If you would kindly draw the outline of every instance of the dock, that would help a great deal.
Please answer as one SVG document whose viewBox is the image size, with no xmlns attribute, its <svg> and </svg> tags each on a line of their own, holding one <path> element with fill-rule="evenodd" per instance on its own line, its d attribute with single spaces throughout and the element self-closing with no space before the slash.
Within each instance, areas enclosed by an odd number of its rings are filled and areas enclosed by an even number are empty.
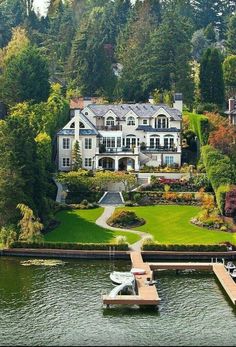
<svg viewBox="0 0 236 347">
<path fill-rule="evenodd" d="M 184 270 L 188 269 L 197 270 L 204 270 L 213 271 L 213 272 L 219 281 L 221 285 L 231 300 L 234 305 L 236 305 L 236 284 L 233 279 L 225 268 L 224 264 L 222 263 L 212 263 L 214 262 L 208 263 L 196 263 L 192 262 L 186 263 L 182 262 L 178 263 L 174 263 L 168 262 L 170 263 L 149 263 L 150 269 L 154 271 L 155 270 L 159 270 L 163 269 L 170 270 Z"/>
<path fill-rule="evenodd" d="M 215 275 L 216 275 L 218 279 L 225 291 L 228 295 L 234 305 L 236 305 L 236 284 L 233 279 L 225 268 L 223 264 L 219 263 L 215 263 L 214 265 L 213 263 L 213 271 Z"/>
<path fill-rule="evenodd" d="M 140 268 L 145 270 L 145 274 L 141 275 L 135 275 L 135 279 L 137 291 L 137 295 L 118 295 L 114 297 L 107 295 L 103 295 L 102 298 L 103 304 L 108 306 L 113 304 L 124 305 L 137 305 L 141 306 L 144 305 L 148 305 L 155 306 L 159 304 L 161 299 L 160 299 L 155 285 L 148 285 L 148 279 L 153 279 L 153 273 L 148 263 L 144 263 L 142 257 L 141 252 L 135 251 L 130 253 L 131 260 L 133 268 Z"/>
<path fill-rule="evenodd" d="M 220 283 L 234 305 L 236 305 L 236 284 L 234 280 L 226 269 L 223 263 L 215 262 L 208 262 L 204 263 L 196 262 L 152 262 L 150 263 L 144 262 L 142 257 L 141 252 L 136 251 L 130 252 L 130 256 L 133 268 L 145 269 L 145 274 L 141 275 L 135 275 L 135 284 L 137 295 L 119 295 L 114 296 L 104 295 L 102 297 L 103 304 L 108 306 L 113 304 L 124 305 L 150 305 L 155 306 L 159 304 L 161 300 L 158 293 L 156 285 L 149 285 L 148 280 L 153 279 L 153 271 L 162 270 L 200 270 L 213 271 Z"/>
</svg>

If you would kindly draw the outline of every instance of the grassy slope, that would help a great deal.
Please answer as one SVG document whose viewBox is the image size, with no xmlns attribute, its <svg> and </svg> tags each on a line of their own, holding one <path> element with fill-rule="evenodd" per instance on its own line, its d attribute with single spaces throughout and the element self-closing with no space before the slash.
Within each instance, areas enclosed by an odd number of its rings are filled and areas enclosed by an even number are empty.
<svg viewBox="0 0 236 347">
<path fill-rule="evenodd" d="M 135 229 L 148 232 L 154 236 L 155 241 L 165 244 L 215 244 L 227 241 L 236 244 L 236 234 L 229 233 L 218 231 L 214 231 L 198 227 L 190 223 L 190 219 L 198 214 L 199 208 L 191 206 L 163 205 L 158 206 L 138 207 L 127 207 L 126 209 L 135 211 L 138 216 L 143 218 L 146 220 L 146 224 Z"/>
<path fill-rule="evenodd" d="M 62 211 L 57 214 L 57 219 L 61 222 L 59 226 L 55 229 L 49 233 L 45 235 L 45 241 L 56 242 L 66 242 L 89 243 L 110 243 L 114 241 L 115 237 L 119 235 L 126 236 L 128 243 L 132 244 L 140 239 L 140 237 L 134 234 L 127 232 L 113 231 L 105 229 L 96 225 L 95 222 L 99 216 L 103 213 L 103 208 L 96 208 L 98 209 L 86 210 L 82 210 Z"/>
</svg>

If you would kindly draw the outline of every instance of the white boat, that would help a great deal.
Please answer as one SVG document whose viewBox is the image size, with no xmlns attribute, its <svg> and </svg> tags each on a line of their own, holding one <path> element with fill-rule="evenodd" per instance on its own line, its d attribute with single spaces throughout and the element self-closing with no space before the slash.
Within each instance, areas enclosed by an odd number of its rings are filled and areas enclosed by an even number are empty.
<svg viewBox="0 0 236 347">
<path fill-rule="evenodd" d="M 146 273 L 147 272 L 143 269 L 139 268 L 132 268 L 130 272 L 135 275 L 142 275 Z"/>
<path fill-rule="evenodd" d="M 135 280 L 134 275 L 130 272 L 124 272 L 112 271 L 114 272 L 110 273 L 110 278 L 113 283 L 117 285 L 119 285 L 126 282 L 130 281 L 131 282 Z"/>
<path fill-rule="evenodd" d="M 109 295 L 110 298 L 114 298 L 120 293 L 124 293 L 125 290 L 125 293 L 135 294 L 134 290 L 133 281 L 134 280 L 128 280 L 126 281 L 125 281 L 120 284 L 113 289 L 112 290 Z"/>
<path fill-rule="evenodd" d="M 232 263 L 234 262 L 230 261 L 226 263 L 228 264 L 225 265 L 225 267 L 228 271 L 236 269 L 236 266 Z"/>
<path fill-rule="evenodd" d="M 232 278 L 236 278 L 236 270 L 235 268 L 232 272 L 231 274 L 230 272 L 230 274 Z"/>
</svg>

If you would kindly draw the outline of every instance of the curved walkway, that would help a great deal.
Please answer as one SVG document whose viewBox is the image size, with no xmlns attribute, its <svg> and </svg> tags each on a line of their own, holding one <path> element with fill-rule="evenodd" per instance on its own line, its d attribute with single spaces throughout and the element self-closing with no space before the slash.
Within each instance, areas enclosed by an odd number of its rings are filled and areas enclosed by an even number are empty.
<svg viewBox="0 0 236 347">
<path fill-rule="evenodd" d="M 143 239 L 148 236 L 152 236 L 148 233 L 147 233 L 131 229 L 127 229 L 117 228 L 112 227 L 107 224 L 107 221 L 114 211 L 117 206 L 109 205 L 110 206 L 104 205 L 99 205 L 104 208 L 104 211 L 102 215 L 96 220 L 96 224 L 104 228 L 115 231 L 120 230 L 118 231 L 127 232 L 133 233 L 141 237 L 141 240 L 140 240 L 135 243 L 130 245 L 129 248 L 130 250 L 135 251 L 140 251 L 141 249 Z"/>
</svg>

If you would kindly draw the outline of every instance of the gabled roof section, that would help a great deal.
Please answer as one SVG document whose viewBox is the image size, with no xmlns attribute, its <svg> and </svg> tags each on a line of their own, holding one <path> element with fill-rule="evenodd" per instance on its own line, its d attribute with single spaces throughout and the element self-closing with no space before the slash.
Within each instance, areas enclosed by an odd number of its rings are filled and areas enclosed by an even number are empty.
<svg viewBox="0 0 236 347">
<path fill-rule="evenodd" d="M 77 115 L 72 118 L 58 133 L 58 135 L 66 135 L 66 133 L 67 131 L 68 135 L 71 135 L 75 133 L 72 133 L 73 130 L 74 132 L 74 128 L 71 128 L 71 125 L 75 122 L 81 121 L 82 122 L 88 127 L 84 129 L 79 129 L 81 130 L 85 130 L 90 131 L 91 134 L 98 135 L 98 132 L 96 128 L 90 120 L 84 115 L 80 112 L 78 117 L 78 115 Z M 85 134 L 80 132 L 81 135 Z M 68 132 L 72 131 L 71 133 Z M 88 134 L 89 136 L 89 133 Z"/>
<path fill-rule="evenodd" d="M 109 104 L 105 105 L 97 104 L 92 104 L 87 106 L 93 113 L 97 117 L 102 117 L 110 110 L 114 112 L 119 119 L 123 118 L 132 110 L 138 117 L 147 118 L 153 117 L 162 107 L 173 119 L 174 120 L 179 121 L 182 119 L 182 115 L 180 111 L 176 109 L 172 108 L 167 105 L 163 104 L 158 104 L 154 105 L 149 103 L 144 103 L 142 104 Z"/>
<path fill-rule="evenodd" d="M 98 132 L 94 124 L 81 112 L 80 115 L 80 119 L 81 121 L 86 123 L 92 130 L 94 130 L 95 133 L 98 134 Z"/>
</svg>

